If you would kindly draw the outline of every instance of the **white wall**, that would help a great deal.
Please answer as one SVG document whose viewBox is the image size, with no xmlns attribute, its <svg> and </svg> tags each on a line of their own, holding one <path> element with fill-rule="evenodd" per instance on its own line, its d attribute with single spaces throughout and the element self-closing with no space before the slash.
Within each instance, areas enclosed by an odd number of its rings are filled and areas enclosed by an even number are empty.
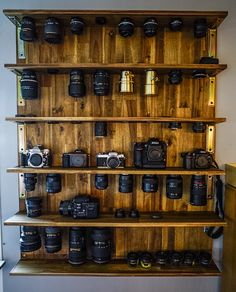
<svg viewBox="0 0 236 292">
<path fill-rule="evenodd" d="M 229 15 L 219 29 L 218 38 L 218 51 L 221 63 L 227 63 L 229 68 L 218 76 L 218 95 L 217 116 L 222 117 L 227 116 L 227 123 L 218 126 L 217 133 L 217 159 L 221 165 L 225 163 L 236 161 L 235 136 L 236 116 L 235 112 L 236 106 L 235 88 L 236 80 L 236 60 L 235 56 L 236 48 L 236 0 L 230 0 L 144 0 L 93 0 L 87 1 L 57 0 L 37 0 L 33 1 L 27 0 L 0 0 L 0 8 L 51 9 L 141 9 L 178 10 L 229 10 Z M 7 262 L 4 268 L 4 292 L 39 292 L 44 291 L 93 292 L 94 288 L 98 291 L 124 291 L 137 292 L 141 291 L 182 292 L 214 292 L 219 291 L 220 283 L 219 278 L 215 277 L 211 278 L 123 278 L 45 277 L 11 277 L 7 275 L 19 257 L 19 229 L 14 227 L 3 227 L 4 257 Z M 17 145 L 16 140 L 16 126 L 4 121 L 5 116 L 13 116 L 16 112 L 16 95 L 15 76 L 3 68 L 3 63 L 15 63 L 15 32 L 14 27 L 1 12 L 0 17 L 0 102 L 0 162 L 1 168 L 0 179 L 3 221 L 18 211 L 17 178 L 16 174 L 6 174 L 5 169 L 16 164 Z"/>
</svg>

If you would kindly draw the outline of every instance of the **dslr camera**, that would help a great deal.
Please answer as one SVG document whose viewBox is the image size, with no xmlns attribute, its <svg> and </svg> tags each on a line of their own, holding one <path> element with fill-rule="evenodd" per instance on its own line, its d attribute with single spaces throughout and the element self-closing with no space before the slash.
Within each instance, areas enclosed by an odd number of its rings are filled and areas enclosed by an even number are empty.
<svg viewBox="0 0 236 292">
<path fill-rule="evenodd" d="M 98 168 L 113 168 L 111 169 L 118 168 L 124 168 L 125 166 L 125 158 L 124 154 L 111 151 L 113 152 L 103 153 L 98 153 L 96 156 L 96 163 Z"/>
<path fill-rule="evenodd" d="M 75 197 L 71 200 L 60 201 L 59 212 L 60 214 L 66 216 L 71 216 L 75 219 L 90 219 L 97 218 L 99 215 L 99 200 L 88 195 L 79 195 Z"/>
<path fill-rule="evenodd" d="M 73 152 L 65 153 L 64 153 L 62 157 L 62 166 L 66 168 L 71 168 L 76 167 L 80 168 L 89 166 L 88 165 L 88 155 L 82 150 L 78 149 Z"/>
<path fill-rule="evenodd" d="M 202 149 L 198 149 L 193 152 L 185 152 L 181 154 L 181 155 L 183 159 L 183 167 L 186 169 L 208 169 L 212 166 L 213 160 L 213 159 L 212 155 L 208 152 Z"/>
<path fill-rule="evenodd" d="M 158 140 L 160 139 L 154 138 L 150 138 L 147 142 L 143 142 L 135 143 L 134 146 L 134 163 L 135 167 L 140 168 L 151 168 L 156 169 L 154 168 L 161 169 L 166 168 L 167 146 L 167 144 L 163 141 Z"/>
<path fill-rule="evenodd" d="M 43 145 L 37 145 L 31 149 L 27 149 L 27 150 L 21 153 L 21 166 L 26 167 L 39 168 L 48 167 L 51 165 L 52 161 L 52 159 L 51 154 L 49 149 L 45 149 L 41 146 Z"/>
</svg>

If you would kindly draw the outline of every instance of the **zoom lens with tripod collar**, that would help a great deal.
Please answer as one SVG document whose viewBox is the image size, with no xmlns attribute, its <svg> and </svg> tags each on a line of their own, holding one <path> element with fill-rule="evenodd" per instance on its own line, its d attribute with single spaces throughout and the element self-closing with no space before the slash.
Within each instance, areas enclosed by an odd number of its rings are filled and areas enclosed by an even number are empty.
<svg viewBox="0 0 236 292">
<path fill-rule="evenodd" d="M 157 95 L 158 93 L 158 88 L 157 83 L 159 80 L 159 76 L 158 78 L 157 72 L 151 69 L 147 69 L 146 72 L 146 79 L 144 89 L 144 94 L 148 96 L 151 95 Z"/>
<path fill-rule="evenodd" d="M 48 254 L 49 253 L 55 253 L 61 250 L 62 246 L 62 238 L 61 229 L 57 227 L 47 227 L 46 226 L 44 235 L 45 243 L 45 248 Z"/>
<path fill-rule="evenodd" d="M 84 29 L 85 25 L 84 21 L 79 17 L 72 17 L 70 20 L 70 29 L 73 34 L 80 35 L 82 34 Z"/>
<path fill-rule="evenodd" d="M 134 23 L 131 18 L 125 17 L 126 18 L 122 18 L 119 24 L 118 23 L 119 34 L 124 37 L 129 37 L 133 35 L 134 31 Z"/>
<path fill-rule="evenodd" d="M 147 18 L 144 23 L 143 26 L 145 36 L 150 37 L 155 36 L 157 33 L 158 27 L 158 23 L 156 19 L 157 18 L 151 17 L 149 18 Z"/>
<path fill-rule="evenodd" d="M 127 174 L 120 174 L 119 179 L 119 192 L 124 193 L 131 193 L 133 190 L 133 175 Z"/>
<path fill-rule="evenodd" d="M 20 241 L 20 248 L 21 252 L 30 252 L 35 251 L 41 248 L 41 239 L 37 227 L 29 226 L 21 226 L 20 232 L 21 230 Z"/>
<path fill-rule="evenodd" d="M 190 203 L 191 205 L 200 206 L 206 206 L 207 204 L 207 187 L 206 180 L 204 175 L 192 175 L 191 181 L 190 194 Z"/>
<path fill-rule="evenodd" d="M 31 42 L 35 40 L 36 38 L 36 27 L 34 19 L 30 17 L 26 16 L 22 18 L 20 29 L 20 38 L 21 40 Z"/>
<path fill-rule="evenodd" d="M 62 38 L 62 33 L 60 23 L 58 19 L 54 17 L 48 17 L 45 22 L 44 27 L 44 40 L 51 44 L 57 44 L 61 42 Z"/>
<path fill-rule="evenodd" d="M 25 202 L 27 214 L 28 217 L 39 217 L 41 215 L 42 207 L 42 197 L 38 197 L 38 196 L 36 197 L 30 197 L 25 200 Z"/>
<path fill-rule="evenodd" d="M 105 70 L 97 70 L 94 75 L 94 79 L 93 83 L 94 93 L 96 96 L 104 96 L 109 95 L 110 87 L 110 77 L 107 71 Z"/>
<path fill-rule="evenodd" d="M 79 98 L 84 97 L 86 94 L 86 88 L 84 80 L 84 75 L 82 70 L 74 69 L 70 71 L 70 83 L 68 87 L 68 91 L 70 96 L 72 97 Z"/>
<path fill-rule="evenodd" d="M 37 182 L 37 174 L 31 173 L 25 173 L 24 176 L 24 181 L 23 181 L 25 185 L 25 191 L 30 192 L 35 190 L 35 186 Z"/>
<path fill-rule="evenodd" d="M 46 192 L 51 193 L 56 193 L 61 192 L 61 175 L 59 174 L 47 174 L 46 179 Z"/>
<path fill-rule="evenodd" d="M 86 242 L 85 238 L 86 232 L 84 228 L 76 227 L 71 227 L 69 230 L 69 255 L 68 260 L 70 264 L 74 265 L 78 265 L 82 264 L 86 262 Z"/>
<path fill-rule="evenodd" d="M 38 82 L 36 73 L 32 70 L 24 69 L 22 73 L 21 80 L 20 78 L 21 92 L 22 98 L 25 100 L 33 100 L 38 98 Z"/>
<path fill-rule="evenodd" d="M 121 72 L 120 81 L 120 92 L 123 93 L 133 93 L 134 89 L 134 76 L 132 72 L 128 70 L 125 70 Z"/>
</svg>

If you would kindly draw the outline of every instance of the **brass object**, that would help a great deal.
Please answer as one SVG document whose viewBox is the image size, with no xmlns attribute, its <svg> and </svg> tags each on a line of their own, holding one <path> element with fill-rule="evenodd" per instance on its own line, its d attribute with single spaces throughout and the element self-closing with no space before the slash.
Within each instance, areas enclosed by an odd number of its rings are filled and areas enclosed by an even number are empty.
<svg viewBox="0 0 236 292">
<path fill-rule="evenodd" d="M 216 58 L 216 51 L 217 47 L 216 49 L 217 44 L 216 39 L 217 41 L 217 30 L 215 29 L 208 29 L 208 55 L 209 57 L 213 57 Z"/>
<path fill-rule="evenodd" d="M 121 72 L 120 85 L 120 92 L 123 93 L 133 93 L 134 89 L 134 80 L 133 78 L 134 76 L 132 72 L 128 70 L 126 70 Z"/>
<path fill-rule="evenodd" d="M 25 125 L 21 124 L 19 124 L 18 127 L 18 150 L 19 154 L 26 149 L 26 140 Z M 25 199 L 26 194 L 25 190 L 24 181 L 24 175 L 23 173 L 19 173 L 18 177 L 19 185 L 19 198 L 21 199 Z M 19 157 L 19 163 L 20 161 L 20 155 Z"/>
<path fill-rule="evenodd" d="M 214 148 L 215 142 L 214 144 L 215 140 L 215 126 L 211 125 L 210 124 L 207 128 L 206 143 L 207 150 L 206 148 L 206 150 L 212 154 L 215 152 L 215 146 Z"/>
<path fill-rule="evenodd" d="M 157 76 L 157 72 L 151 69 L 147 69 L 149 70 L 146 70 L 146 76 L 145 89 L 144 94 L 147 95 L 157 95 L 158 93 L 158 89 L 157 82 L 159 81 L 159 77 Z"/>
<path fill-rule="evenodd" d="M 215 192 L 214 185 L 214 180 L 213 176 L 207 176 L 207 182 L 208 180 L 207 184 L 208 188 L 207 186 L 207 199 L 213 199 L 214 197 L 214 190 Z"/>
<path fill-rule="evenodd" d="M 213 107 L 215 106 L 216 92 L 216 78 L 214 77 L 209 77 L 209 96 L 208 105 Z"/>
<path fill-rule="evenodd" d="M 15 77 L 17 78 L 17 105 L 20 106 L 25 106 L 25 101 L 22 97 L 21 90 L 21 85 L 20 81 L 21 77 L 19 76 Z"/>
</svg>

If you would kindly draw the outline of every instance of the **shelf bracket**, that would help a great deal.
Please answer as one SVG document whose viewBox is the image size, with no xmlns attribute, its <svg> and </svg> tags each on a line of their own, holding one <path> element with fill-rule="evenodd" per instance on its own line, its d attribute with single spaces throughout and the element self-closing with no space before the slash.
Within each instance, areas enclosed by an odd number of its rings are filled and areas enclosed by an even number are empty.
<svg viewBox="0 0 236 292">
<path fill-rule="evenodd" d="M 25 125 L 22 124 L 18 124 L 18 152 L 20 153 L 26 149 L 26 146 Z M 26 194 L 25 190 L 24 181 L 24 175 L 23 173 L 19 173 L 19 178 L 18 176 L 19 182 L 19 198 L 21 199 L 25 199 Z"/>
<path fill-rule="evenodd" d="M 213 154 L 215 151 L 215 126 L 211 125 L 209 125 L 207 126 L 206 143 L 206 149 L 209 153 Z"/>
<path fill-rule="evenodd" d="M 209 77 L 209 95 L 208 106 L 212 106 L 213 107 L 215 106 L 216 92 L 216 77 Z"/>
<path fill-rule="evenodd" d="M 19 76 L 17 76 L 17 105 L 20 106 L 25 106 L 25 101 L 22 97 L 21 90 L 21 86 L 20 81 L 21 77 Z"/>
<path fill-rule="evenodd" d="M 18 59 L 24 60 L 26 59 L 25 54 L 25 45 L 24 41 L 20 39 L 20 27 L 18 26 L 16 26 L 17 43 L 17 55 Z"/>
<path fill-rule="evenodd" d="M 217 54 L 217 30 L 215 29 L 209 29 L 208 32 L 208 55 L 209 57 L 213 57 L 215 58 Z"/>
<path fill-rule="evenodd" d="M 207 185 L 207 199 L 213 199 L 214 197 L 214 177 L 212 176 L 208 176 L 207 179 L 208 180 Z"/>
</svg>

